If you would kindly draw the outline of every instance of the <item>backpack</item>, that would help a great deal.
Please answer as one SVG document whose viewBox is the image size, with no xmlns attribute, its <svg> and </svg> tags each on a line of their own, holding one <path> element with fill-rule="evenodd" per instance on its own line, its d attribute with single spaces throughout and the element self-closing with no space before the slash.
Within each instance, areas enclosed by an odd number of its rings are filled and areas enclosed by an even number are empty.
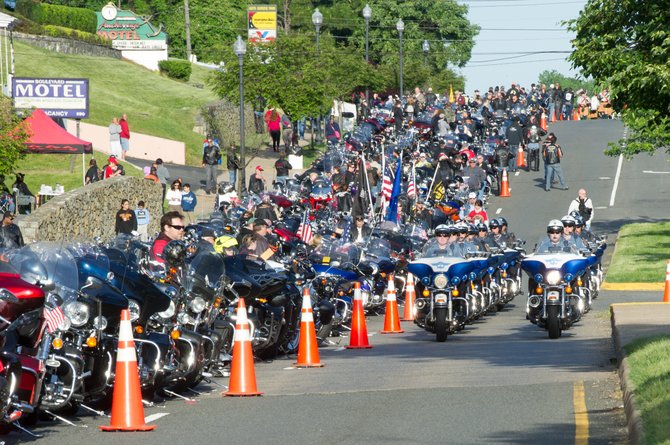
<svg viewBox="0 0 670 445">
<path fill-rule="evenodd" d="M 592 210 L 591 208 L 586 207 L 585 202 L 586 204 L 586 200 L 583 201 L 579 199 L 576 200 L 580 203 L 579 204 L 578 211 L 580 215 L 584 220 L 584 221 L 588 221 L 589 220 L 591 216 Z"/>
</svg>

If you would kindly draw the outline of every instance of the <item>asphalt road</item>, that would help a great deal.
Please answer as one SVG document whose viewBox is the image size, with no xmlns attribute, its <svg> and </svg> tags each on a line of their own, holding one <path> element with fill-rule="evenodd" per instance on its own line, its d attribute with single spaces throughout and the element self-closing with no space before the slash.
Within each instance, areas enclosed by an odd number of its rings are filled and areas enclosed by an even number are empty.
<svg viewBox="0 0 670 445">
<path fill-rule="evenodd" d="M 76 421 L 79 427 L 66 426 L 58 422 L 41 423 L 34 431 L 47 436 L 34 440 L 25 434 L 7 436 L 6 443 L 20 443 L 156 444 L 187 443 L 193 445 L 226 443 L 359 444 L 478 444 L 485 443 L 518 444 L 627 443 L 609 319 L 609 303 L 660 299 L 660 293 L 602 292 L 591 312 L 558 340 L 548 340 L 546 332 L 524 320 L 525 296 L 519 296 L 503 311 L 486 317 L 443 343 L 436 343 L 433 336 L 403 321 L 404 334 L 378 335 L 383 319 L 375 316 L 367 322 L 373 349 L 349 351 L 341 348 L 349 342 L 320 349 L 324 369 L 293 370 L 290 358 L 256 364 L 257 383 L 264 396 L 256 398 L 221 398 L 217 385 L 201 384 L 195 403 L 169 399 L 163 405 L 147 408 L 145 414 L 155 417 L 156 431 L 145 433 L 102 433 L 96 428 L 110 420 L 85 414 Z M 623 162 L 613 206 L 609 206 L 619 161 L 602 155 L 607 142 L 622 137 L 623 129 L 618 121 L 595 121 L 587 122 L 559 122 L 552 127 L 565 151 L 564 169 L 570 190 L 545 192 L 536 173 L 523 172 L 511 178 L 511 198 L 492 200 L 488 213 L 506 216 L 517 235 L 528 240 L 529 250 L 542 235 L 549 220 L 562 217 L 581 186 L 586 188 L 596 207 L 594 230 L 613 235 L 621 224 L 636 221 L 656 221 L 667 216 L 668 199 L 658 196 L 666 174 L 643 172 L 668 170 L 660 155 Z M 581 409 L 582 394 L 587 412 Z"/>
</svg>

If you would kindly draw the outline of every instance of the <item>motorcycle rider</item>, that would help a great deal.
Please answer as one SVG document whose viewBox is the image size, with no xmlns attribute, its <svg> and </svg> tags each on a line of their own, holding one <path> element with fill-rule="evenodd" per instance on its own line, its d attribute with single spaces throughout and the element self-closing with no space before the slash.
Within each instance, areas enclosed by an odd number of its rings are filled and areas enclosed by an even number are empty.
<svg viewBox="0 0 670 445">
<path fill-rule="evenodd" d="M 520 125 L 519 116 L 513 116 L 512 123 L 507 129 L 506 134 L 510 156 L 508 163 L 510 173 L 511 172 L 516 172 L 518 168 L 517 165 L 517 156 L 519 148 L 523 149 L 524 141 L 523 130 Z"/>
<path fill-rule="evenodd" d="M 560 163 L 563 156 L 561 147 L 556 143 L 557 139 L 554 133 L 549 133 L 543 145 L 543 157 L 545 164 L 545 191 L 550 191 L 550 189 L 554 174 L 557 175 L 561 186 L 559 189 L 564 190 L 568 190 L 568 187 L 564 184 L 563 172 Z"/>
<path fill-rule="evenodd" d="M 13 212 L 5 210 L 0 228 L 0 248 L 8 249 L 13 248 L 19 248 L 24 246 L 24 242 L 20 228 L 14 223 L 15 215 Z"/>
<path fill-rule="evenodd" d="M 570 215 L 566 215 L 560 219 L 564 227 L 563 238 L 569 242 L 574 244 L 578 250 L 582 250 L 587 249 L 580 237 L 574 236 L 574 229 L 576 225 L 576 220 Z"/>
<path fill-rule="evenodd" d="M 536 116 L 532 115 L 527 126 L 526 136 L 528 151 L 528 170 L 539 171 L 539 166 L 540 162 L 539 158 L 541 137 L 546 134 L 537 122 Z"/>
<path fill-rule="evenodd" d="M 578 212 L 578 213 L 583 219 L 587 229 L 590 228 L 593 217 L 593 204 L 590 198 L 588 198 L 586 190 L 582 188 L 578 192 L 578 197 L 571 201 L 568 211 L 569 215 L 574 211 Z"/>
<path fill-rule="evenodd" d="M 501 229 L 500 223 L 498 219 L 493 219 L 489 222 L 490 236 L 497 246 L 499 246 L 504 249 L 507 245 L 505 236 L 502 234 Z"/>
<path fill-rule="evenodd" d="M 541 240 L 536 249 L 536 253 L 555 253 L 559 252 L 576 253 L 576 245 L 563 238 L 564 228 L 563 223 L 559 220 L 554 219 L 549 222 L 547 226 L 547 236 Z"/>
<path fill-rule="evenodd" d="M 366 224 L 364 216 L 359 215 L 354 218 L 355 226 L 351 229 L 349 233 L 349 237 L 351 242 L 361 243 L 365 242 L 373 230 Z"/>
<path fill-rule="evenodd" d="M 463 168 L 461 175 L 467 180 L 467 184 L 468 188 L 471 192 L 475 192 L 480 199 L 482 198 L 483 190 L 483 186 L 486 182 L 486 172 L 482 168 L 477 165 L 477 160 L 474 156 L 468 160 L 467 166 Z"/>
<path fill-rule="evenodd" d="M 503 217 L 499 217 L 498 220 L 500 224 L 500 231 L 507 245 L 513 245 L 516 241 L 516 237 L 514 233 L 508 230 L 508 225 L 507 220 Z"/>
<path fill-rule="evenodd" d="M 422 251 L 422 257 L 449 256 L 453 256 L 453 250 L 452 248 L 453 244 L 450 240 L 451 235 L 454 233 L 453 228 L 444 224 L 441 224 L 434 229 L 434 237 L 427 241 Z"/>
<path fill-rule="evenodd" d="M 151 248 L 151 255 L 152 259 L 161 263 L 165 263 L 162 255 L 166 245 L 173 240 L 180 240 L 183 238 L 185 229 L 184 222 L 184 217 L 179 212 L 171 211 L 166 213 L 162 216 L 160 221 L 161 231 L 157 238 L 154 241 Z"/>
<path fill-rule="evenodd" d="M 499 195 L 502 189 L 502 183 L 503 169 L 507 168 L 510 161 L 510 152 L 505 144 L 499 144 L 494 152 L 494 165 L 496 168 L 497 186 L 498 193 Z"/>
</svg>

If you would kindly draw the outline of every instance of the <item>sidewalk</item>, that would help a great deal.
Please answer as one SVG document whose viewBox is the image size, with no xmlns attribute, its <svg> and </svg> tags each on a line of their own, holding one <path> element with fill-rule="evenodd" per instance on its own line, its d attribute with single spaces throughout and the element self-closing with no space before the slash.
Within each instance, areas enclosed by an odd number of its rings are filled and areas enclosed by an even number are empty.
<svg viewBox="0 0 670 445">
<path fill-rule="evenodd" d="M 623 347 L 631 342 L 642 338 L 665 334 L 670 336 L 670 303 L 656 302 L 638 302 L 634 303 L 617 303 L 611 305 L 611 313 L 612 333 L 619 366 L 619 372 L 623 394 L 624 408 L 626 413 L 630 443 L 634 445 L 644 443 L 644 434 L 641 415 L 636 406 L 633 387 L 629 375 L 630 371 Z"/>
</svg>

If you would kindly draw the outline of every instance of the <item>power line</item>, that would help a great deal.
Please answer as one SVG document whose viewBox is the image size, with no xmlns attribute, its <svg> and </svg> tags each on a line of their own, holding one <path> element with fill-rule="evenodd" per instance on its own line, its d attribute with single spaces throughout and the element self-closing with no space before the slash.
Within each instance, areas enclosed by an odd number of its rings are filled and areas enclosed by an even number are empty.
<svg viewBox="0 0 670 445">
<path fill-rule="evenodd" d="M 546 62 L 555 61 L 562 61 L 566 59 L 562 58 L 552 58 L 550 59 L 528 60 L 503 63 L 479 64 L 480 65 L 470 66 L 468 62 L 465 68 L 477 68 L 493 66 L 516 65 L 534 63 Z"/>
</svg>

